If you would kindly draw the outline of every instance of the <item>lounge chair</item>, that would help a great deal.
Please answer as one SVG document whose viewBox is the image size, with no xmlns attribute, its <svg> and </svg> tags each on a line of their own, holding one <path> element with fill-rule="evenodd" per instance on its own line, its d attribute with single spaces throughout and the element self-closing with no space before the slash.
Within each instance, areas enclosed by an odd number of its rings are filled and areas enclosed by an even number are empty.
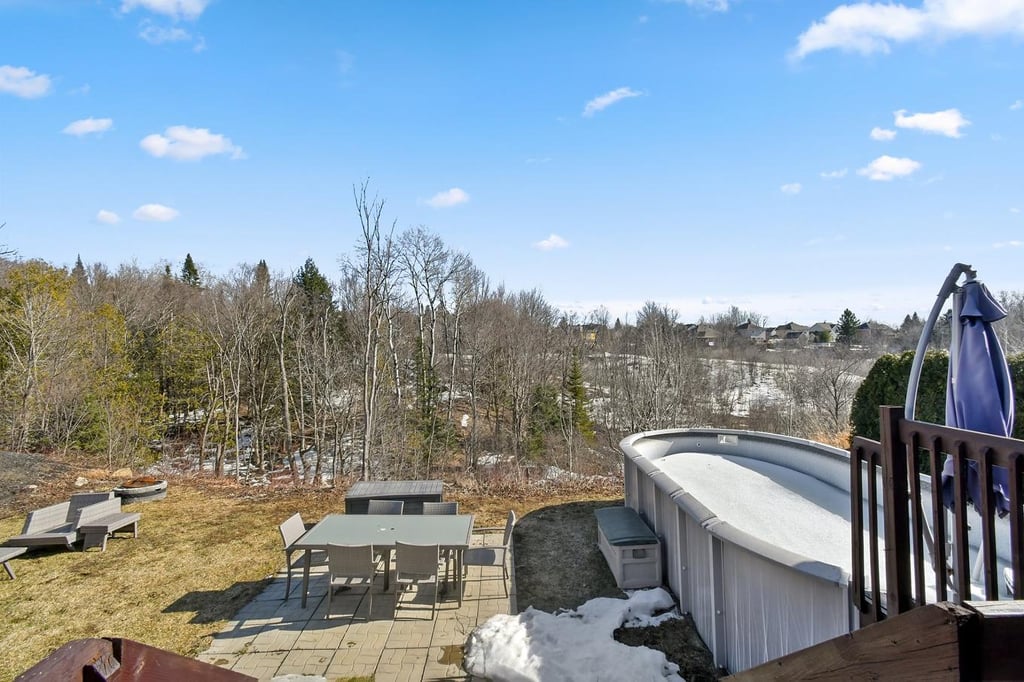
<svg viewBox="0 0 1024 682">
<path fill-rule="evenodd" d="M 26 547 L 0 547 L 0 563 L 8 574 L 11 580 L 15 580 L 15 574 L 10 564 L 10 560 L 26 552 Z"/>
<path fill-rule="evenodd" d="M 113 493 L 83 493 L 72 495 L 71 500 L 32 511 L 27 516 L 21 534 L 8 539 L 2 544 L 6 546 L 34 547 L 41 546 L 64 546 L 68 549 L 73 549 L 73 545 L 79 538 L 79 528 L 82 522 L 82 512 L 92 505 L 113 500 Z M 97 517 L 95 514 L 86 514 L 85 522 Z"/>
</svg>

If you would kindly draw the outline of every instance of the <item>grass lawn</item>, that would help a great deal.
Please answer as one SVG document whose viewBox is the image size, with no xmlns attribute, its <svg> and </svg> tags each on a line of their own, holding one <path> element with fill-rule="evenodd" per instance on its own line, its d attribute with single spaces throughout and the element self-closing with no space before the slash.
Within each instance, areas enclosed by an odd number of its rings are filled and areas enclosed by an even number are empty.
<svg viewBox="0 0 1024 682">
<path fill-rule="evenodd" d="M 344 510 L 343 490 L 279 490 L 251 489 L 209 479 L 172 479 L 166 500 L 132 504 L 128 510 L 141 512 L 140 537 L 119 536 L 108 541 L 107 552 L 37 549 L 11 561 L 17 580 L 0 579 L 0 639 L 0 680 L 10 680 L 62 645 L 74 639 L 109 636 L 128 638 L 191 657 L 207 648 L 211 638 L 245 604 L 264 588 L 272 575 L 283 567 L 284 557 L 277 525 L 297 510 L 307 522 Z M 460 500 L 460 511 L 477 514 L 476 526 L 501 525 L 510 506 L 521 515 L 540 507 L 580 499 L 621 498 L 621 484 L 601 487 L 546 488 L 529 492 L 515 487 L 445 493 L 445 499 Z M 0 519 L 0 539 L 20 533 L 25 515 L 18 513 Z"/>
</svg>

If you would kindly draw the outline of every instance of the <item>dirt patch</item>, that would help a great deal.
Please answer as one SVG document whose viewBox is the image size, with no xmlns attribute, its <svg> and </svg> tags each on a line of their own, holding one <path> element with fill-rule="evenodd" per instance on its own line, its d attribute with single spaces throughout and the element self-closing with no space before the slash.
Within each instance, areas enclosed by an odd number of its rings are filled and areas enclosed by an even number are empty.
<svg viewBox="0 0 1024 682">
<path fill-rule="evenodd" d="M 0 513 L 17 508 L 16 501 L 20 498 L 29 498 L 40 494 L 56 479 L 70 471 L 72 467 L 65 463 L 56 461 L 39 454 L 25 453 L 0 452 Z M 34 491 L 26 488 L 32 485 L 39 486 Z"/>
<path fill-rule="evenodd" d="M 517 607 L 520 612 L 529 606 L 549 612 L 575 608 L 594 597 L 624 598 L 623 592 L 616 587 L 613 576 L 597 546 L 597 530 L 594 511 L 599 508 L 621 504 L 623 500 L 613 501 L 603 500 L 596 502 L 578 502 L 545 507 L 527 514 L 517 525 L 514 536 Z M 647 646 L 664 652 L 670 660 L 680 666 L 680 674 L 689 682 L 719 679 L 720 675 L 708 650 L 694 627 L 691 618 L 672 620 L 657 627 L 616 629 L 615 637 L 618 641 L 635 646 Z"/>
</svg>

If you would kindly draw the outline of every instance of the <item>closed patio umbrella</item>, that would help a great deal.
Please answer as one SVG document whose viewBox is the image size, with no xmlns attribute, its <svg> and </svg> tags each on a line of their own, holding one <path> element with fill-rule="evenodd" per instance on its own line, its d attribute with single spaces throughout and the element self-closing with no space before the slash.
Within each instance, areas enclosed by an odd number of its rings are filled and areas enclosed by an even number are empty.
<svg viewBox="0 0 1024 682">
<path fill-rule="evenodd" d="M 946 425 L 1006 437 L 1013 431 L 1014 413 L 1014 398 L 1011 376 L 1001 345 L 991 324 L 1006 317 L 1006 312 L 982 282 L 969 278 L 954 297 L 954 316 L 948 375 L 946 407 Z M 1002 467 L 994 467 L 992 484 L 996 508 L 1000 516 L 1005 516 L 1010 508 L 1008 471 Z M 970 500 L 977 509 L 981 502 L 979 474 L 975 463 L 970 461 L 967 476 L 967 491 Z M 953 504 L 953 461 L 947 455 L 942 474 L 943 500 L 946 506 L 951 508 Z"/>
<path fill-rule="evenodd" d="M 1002 348 L 991 324 L 1007 314 L 982 283 L 976 280 L 976 272 L 968 265 L 958 263 L 951 270 L 942 285 L 919 340 L 908 384 L 905 417 L 914 420 L 917 394 L 925 352 L 938 318 L 949 297 L 953 296 L 953 318 L 947 386 L 946 421 L 948 426 L 1006 436 L 1012 432 L 1014 417 L 1014 399 L 1011 378 Z M 993 467 L 993 489 L 997 513 L 1004 516 L 1009 510 L 1009 477 L 1006 468 Z M 953 460 L 947 455 L 941 474 L 943 502 L 947 508 L 952 508 L 954 501 Z M 976 464 L 969 462 L 967 476 L 967 498 L 977 509 L 981 502 L 980 476 Z M 925 541 L 929 551 L 933 551 L 932 536 L 925 524 Z M 982 556 L 979 551 L 972 574 L 976 577 L 980 573 Z M 1007 584 L 1012 581 L 1012 575 L 1006 575 Z M 965 283 L 957 284 L 962 275 Z"/>
</svg>

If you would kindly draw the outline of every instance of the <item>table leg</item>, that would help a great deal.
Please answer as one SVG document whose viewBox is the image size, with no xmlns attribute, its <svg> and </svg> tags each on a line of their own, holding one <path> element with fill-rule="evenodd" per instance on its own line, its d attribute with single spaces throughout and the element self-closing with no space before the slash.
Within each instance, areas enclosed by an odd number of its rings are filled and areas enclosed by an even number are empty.
<svg viewBox="0 0 1024 682">
<path fill-rule="evenodd" d="M 456 582 L 458 593 L 458 603 L 460 607 L 462 606 L 463 590 L 463 573 L 462 569 L 463 549 L 456 549 L 455 554 Z"/>
<path fill-rule="evenodd" d="M 301 607 L 306 609 L 307 601 L 309 576 L 310 572 L 312 549 L 306 549 L 304 555 L 302 594 Z"/>
</svg>

